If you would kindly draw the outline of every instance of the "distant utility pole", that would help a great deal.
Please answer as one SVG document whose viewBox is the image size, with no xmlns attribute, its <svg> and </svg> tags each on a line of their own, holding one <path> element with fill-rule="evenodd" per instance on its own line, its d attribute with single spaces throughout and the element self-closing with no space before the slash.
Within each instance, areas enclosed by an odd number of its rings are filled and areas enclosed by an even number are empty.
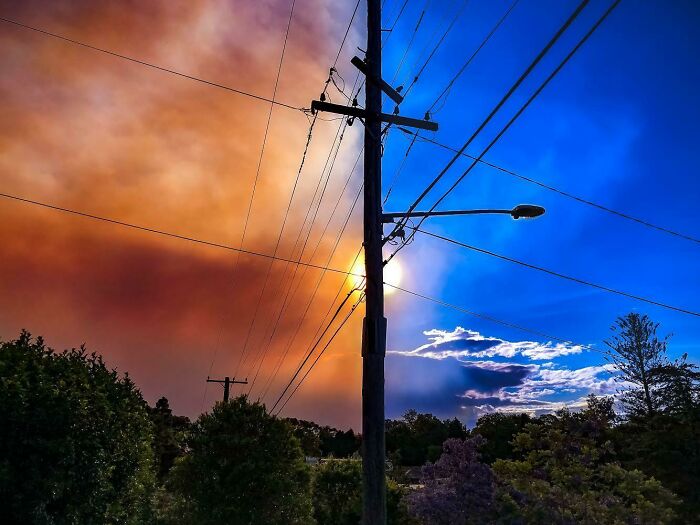
<svg viewBox="0 0 700 525">
<path fill-rule="evenodd" d="M 229 376 L 225 376 L 224 380 L 220 379 L 210 379 L 208 376 L 206 382 L 209 383 L 219 383 L 224 385 L 224 390 L 223 401 L 226 402 L 229 400 L 230 386 L 232 384 L 248 384 L 248 380 L 239 381 L 234 379 L 230 379 Z"/>
<path fill-rule="evenodd" d="M 363 371 L 362 386 L 363 500 L 363 513 L 362 524 L 367 525 L 386 525 L 384 366 L 386 343 L 387 320 L 384 316 L 383 273 L 383 222 L 381 200 L 381 184 L 382 122 L 410 126 L 422 129 L 437 130 L 437 123 L 382 113 L 382 91 L 398 105 L 404 98 L 381 78 L 381 0 L 367 0 L 368 22 L 367 50 L 365 60 L 354 57 L 352 62 L 366 77 L 366 91 L 365 110 L 355 105 L 346 106 L 317 101 L 312 102 L 312 111 L 328 111 L 362 119 L 365 125 L 364 150 L 364 237 L 366 288 L 366 313 L 363 325 L 362 344 Z"/>
</svg>

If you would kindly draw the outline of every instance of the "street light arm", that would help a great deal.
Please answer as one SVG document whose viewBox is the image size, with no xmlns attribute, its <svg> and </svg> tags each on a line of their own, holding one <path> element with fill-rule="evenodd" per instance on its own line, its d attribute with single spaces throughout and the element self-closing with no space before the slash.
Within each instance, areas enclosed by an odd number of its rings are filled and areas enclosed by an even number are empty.
<svg viewBox="0 0 700 525">
<path fill-rule="evenodd" d="M 394 223 L 396 219 L 420 217 L 439 216 L 471 215 L 482 214 L 506 214 L 511 215 L 514 219 L 525 218 L 534 218 L 540 216 L 545 213 L 545 209 L 541 206 L 525 204 L 521 204 L 511 209 L 486 209 L 464 210 L 433 211 L 429 212 L 416 211 L 410 212 L 384 213 L 382 217 L 383 223 Z"/>
<path fill-rule="evenodd" d="M 435 216 L 471 215 L 480 214 L 511 214 L 512 210 L 502 209 L 479 209 L 475 210 L 459 210 L 437 211 L 427 212 L 415 211 L 408 213 L 404 212 L 388 213 L 383 214 L 382 218 L 384 223 L 393 223 L 395 219 L 408 218 Z"/>
</svg>

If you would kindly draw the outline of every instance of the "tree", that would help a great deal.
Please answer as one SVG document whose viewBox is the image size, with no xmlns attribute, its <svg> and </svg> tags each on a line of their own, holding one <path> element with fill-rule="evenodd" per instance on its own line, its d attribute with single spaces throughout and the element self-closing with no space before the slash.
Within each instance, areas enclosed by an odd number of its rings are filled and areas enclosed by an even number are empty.
<svg viewBox="0 0 700 525">
<path fill-rule="evenodd" d="M 408 466 L 423 465 L 428 460 L 435 461 L 440 455 L 444 441 L 449 438 L 465 438 L 468 434 L 463 425 L 456 419 L 442 421 L 433 415 L 418 413 L 414 410 L 409 410 L 401 420 L 386 420 L 386 448 L 393 460 L 402 465 Z"/>
<path fill-rule="evenodd" d="M 481 446 L 480 451 L 483 458 L 486 463 L 491 464 L 498 459 L 517 459 L 512 442 L 513 438 L 524 429 L 526 425 L 538 421 L 532 419 L 529 415 L 522 413 L 505 414 L 500 412 L 494 412 L 486 415 L 479 418 L 475 427 L 471 430 L 471 435 L 479 435 L 485 439 L 485 443 Z"/>
<path fill-rule="evenodd" d="M 344 431 L 328 426 L 322 426 L 310 421 L 300 420 L 293 418 L 285 419 L 292 425 L 295 434 L 300 441 L 305 454 L 309 456 L 315 456 L 341 458 L 347 458 L 359 451 L 360 445 L 360 436 L 354 433 L 352 429 Z"/>
<path fill-rule="evenodd" d="M 498 500 L 500 519 L 506 523 L 670 523 L 673 519 L 677 498 L 655 479 L 646 476 L 638 470 L 627 470 L 617 462 L 613 445 L 610 439 L 613 419 L 612 400 L 589 397 L 589 408 L 576 414 L 563 409 L 554 417 L 543 418 L 539 425 L 530 424 L 514 439 L 515 450 L 523 455 L 521 460 L 497 460 L 493 467 L 499 481 Z"/>
<path fill-rule="evenodd" d="M 190 425 L 189 418 L 181 416 L 173 416 L 167 398 L 163 397 L 158 400 L 153 408 L 147 408 L 150 418 L 154 425 L 154 451 L 157 467 L 158 478 L 162 480 L 172 467 L 176 458 L 183 455 L 186 435 Z"/>
<path fill-rule="evenodd" d="M 658 387 L 658 396 L 663 411 L 668 414 L 687 419 L 692 419 L 697 417 L 700 407 L 700 372 L 697 366 L 687 362 L 687 353 L 672 363 L 667 363 L 652 369 L 652 375 Z"/>
<path fill-rule="evenodd" d="M 495 499 L 495 480 L 491 468 L 480 461 L 478 449 L 485 441 L 480 435 L 463 440 L 451 438 L 444 442 L 442 455 L 435 464 L 429 464 L 423 467 L 421 480 L 422 488 L 408 495 L 407 500 L 410 511 L 426 525 L 446 525 L 487 523 L 492 521 Z"/>
<path fill-rule="evenodd" d="M 60 353 L 46 347 L 41 337 L 34 339 L 24 330 L 18 339 L 0 344 L 0 499 L 3 503 L 2 513 L 6 523 L 136 523 L 148 521 L 154 478 L 151 446 L 153 435 L 144 400 L 128 376 L 120 377 L 114 370 L 109 370 L 97 354 L 88 354 L 85 348 L 67 350 Z"/>
<path fill-rule="evenodd" d="M 312 495 L 314 514 L 317 525 L 355 525 L 360 522 L 362 511 L 362 466 L 360 460 L 350 459 L 332 459 L 325 460 L 314 469 L 312 486 L 313 490 Z M 404 495 L 404 490 L 391 480 L 387 478 L 387 525 L 408 525 L 414 523 L 408 515 L 403 501 Z"/>
<path fill-rule="evenodd" d="M 310 471 L 307 466 L 298 440 L 287 422 L 267 414 L 262 404 L 249 402 L 246 396 L 241 396 L 228 402 L 216 404 L 212 412 L 202 415 L 193 425 L 188 441 L 189 453 L 177 460 L 167 484 L 180 500 L 175 510 L 183 515 L 186 523 L 209 524 L 231 523 L 236 524 L 307 524 L 312 522 L 310 494 Z"/>
<path fill-rule="evenodd" d="M 662 339 L 658 338 L 656 334 L 659 324 L 651 321 L 648 316 L 635 313 L 630 313 L 623 317 L 619 317 L 611 329 L 614 333 L 613 338 L 604 342 L 610 349 L 608 356 L 615 368 L 620 374 L 618 380 L 633 385 L 623 391 L 620 399 L 629 417 L 649 417 L 656 413 L 660 407 L 659 395 L 658 389 L 660 385 L 656 379 L 653 371 L 667 365 L 666 350 L 668 336 Z"/>
<path fill-rule="evenodd" d="M 312 486 L 312 498 L 315 518 L 318 525 L 355 525 L 360 522 L 362 513 L 362 466 L 360 461 L 354 460 L 328 460 L 319 465 L 314 472 Z"/>
</svg>

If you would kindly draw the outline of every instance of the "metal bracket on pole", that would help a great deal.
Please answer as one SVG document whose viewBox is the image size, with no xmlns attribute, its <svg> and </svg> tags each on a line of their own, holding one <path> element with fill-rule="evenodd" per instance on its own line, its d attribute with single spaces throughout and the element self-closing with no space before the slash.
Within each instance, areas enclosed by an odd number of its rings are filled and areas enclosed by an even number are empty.
<svg viewBox="0 0 700 525">
<path fill-rule="evenodd" d="M 387 319 L 383 317 L 380 319 L 373 319 L 363 318 L 362 356 L 368 355 L 368 348 L 385 348 L 385 345 L 372 344 L 369 342 L 380 341 L 386 341 L 387 323 Z"/>
</svg>

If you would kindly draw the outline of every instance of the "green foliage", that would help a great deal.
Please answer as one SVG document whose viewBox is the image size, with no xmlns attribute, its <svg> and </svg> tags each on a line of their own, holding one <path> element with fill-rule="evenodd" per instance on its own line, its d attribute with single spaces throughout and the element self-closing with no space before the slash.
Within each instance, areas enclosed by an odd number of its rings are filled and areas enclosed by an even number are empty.
<svg viewBox="0 0 700 525">
<path fill-rule="evenodd" d="M 700 479 L 700 411 L 687 412 L 682 416 L 660 414 L 647 420 L 628 422 L 613 429 L 613 436 L 621 464 L 627 469 L 637 469 L 658 480 L 666 487 L 678 495 L 682 501 L 677 510 L 684 523 L 693 523 L 700 514 L 700 492 L 697 487 Z"/>
<path fill-rule="evenodd" d="M 484 438 L 485 442 L 480 449 L 482 459 L 487 463 L 491 464 L 498 459 L 521 459 L 516 456 L 512 442 L 513 438 L 529 424 L 538 422 L 525 413 L 517 414 L 507 414 L 499 412 L 493 412 L 479 418 L 475 427 L 471 430 L 471 435 L 478 435 Z"/>
<path fill-rule="evenodd" d="M 442 421 L 431 414 L 420 414 L 413 410 L 409 410 L 401 420 L 386 420 L 386 448 L 387 452 L 396 464 L 405 466 L 422 465 L 429 461 L 435 461 L 440 455 L 444 441 L 450 438 L 456 438 L 463 439 L 467 436 L 467 432 L 463 425 L 456 419 Z"/>
<path fill-rule="evenodd" d="M 258 403 L 249 403 L 245 395 L 225 403 L 218 403 L 211 413 L 202 415 L 193 425 L 188 442 L 189 453 L 175 462 L 168 484 L 172 491 L 174 512 L 181 516 L 180 523 L 215 524 L 225 523 L 238 524 L 307 524 L 312 522 L 310 494 L 310 472 L 304 461 L 302 450 L 289 424 L 266 413 L 264 406 Z"/>
<path fill-rule="evenodd" d="M 148 408 L 149 416 L 154 425 L 154 451 L 157 467 L 158 478 L 162 480 L 172 467 L 176 458 L 184 454 L 185 439 L 190 425 L 189 418 L 181 416 L 173 416 L 167 398 L 163 397 L 156 402 L 155 408 Z"/>
<path fill-rule="evenodd" d="M 300 440 L 304 453 L 308 456 L 315 456 L 341 458 L 347 458 L 359 451 L 360 445 L 360 436 L 354 433 L 352 429 L 345 431 L 340 430 L 327 426 L 322 426 L 310 421 L 300 420 L 293 418 L 288 418 L 287 420 L 293 427 L 295 436 Z"/>
<path fill-rule="evenodd" d="M 613 446 L 610 440 L 611 424 L 613 419 L 612 400 L 606 401 L 591 396 L 588 409 L 578 414 L 563 410 L 554 417 L 545 418 L 539 425 L 529 424 L 514 440 L 515 451 L 522 454 L 523 460 L 497 460 L 493 467 L 501 486 L 499 497 L 501 516 L 506 522 L 523 520 L 527 523 L 670 523 L 674 516 L 673 508 L 678 500 L 655 479 L 647 477 L 639 470 L 627 470 L 615 462 Z"/>
<path fill-rule="evenodd" d="M 329 460 L 322 463 L 315 469 L 312 486 L 312 496 L 314 511 L 314 517 L 319 525 L 355 525 L 360 522 L 362 511 L 362 466 L 359 460 Z"/>
<path fill-rule="evenodd" d="M 22 332 L 18 340 L 0 344 L 0 498 L 6 523 L 68 524 L 79 523 L 139 523 L 148 521 L 154 479 L 152 461 L 152 428 L 142 396 L 128 377 L 119 377 L 115 371 L 108 370 L 100 357 L 87 352 L 83 347 L 58 353 L 46 347 L 41 337 L 33 340 L 28 332 Z"/>
<path fill-rule="evenodd" d="M 314 469 L 312 488 L 312 495 L 314 511 L 314 517 L 318 525 L 355 525 L 360 522 L 362 513 L 362 466 L 360 460 L 346 459 L 331 459 L 323 462 Z M 409 516 L 403 501 L 405 490 L 391 480 L 387 478 L 387 519 L 388 525 L 408 525 L 415 523 Z"/>
</svg>

